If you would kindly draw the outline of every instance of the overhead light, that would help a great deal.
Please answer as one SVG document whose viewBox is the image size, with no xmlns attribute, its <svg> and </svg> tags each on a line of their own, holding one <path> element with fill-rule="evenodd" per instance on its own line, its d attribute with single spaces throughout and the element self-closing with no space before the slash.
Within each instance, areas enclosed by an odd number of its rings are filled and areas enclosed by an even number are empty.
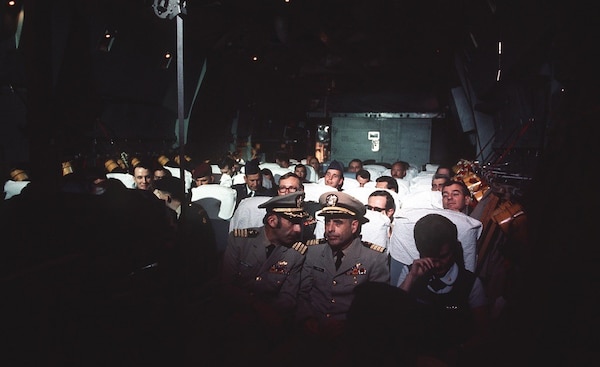
<svg viewBox="0 0 600 367">
<path fill-rule="evenodd" d="M 110 52 L 114 42 L 116 34 L 116 31 L 111 30 L 108 28 L 106 28 L 99 42 L 99 44 L 98 49 L 103 52 Z"/>
<path fill-rule="evenodd" d="M 162 57 L 161 66 L 162 69 L 168 69 L 170 65 L 173 58 L 171 53 L 167 51 L 164 54 Z"/>
</svg>

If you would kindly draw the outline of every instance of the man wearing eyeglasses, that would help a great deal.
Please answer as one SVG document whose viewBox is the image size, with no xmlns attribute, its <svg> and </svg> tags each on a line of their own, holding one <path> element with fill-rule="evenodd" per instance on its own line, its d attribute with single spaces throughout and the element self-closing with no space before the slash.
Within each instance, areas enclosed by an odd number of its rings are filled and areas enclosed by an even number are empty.
<svg viewBox="0 0 600 367">
<path fill-rule="evenodd" d="M 384 215 L 389 218 L 389 225 L 387 233 L 388 243 L 392 233 L 394 214 L 396 210 L 396 205 L 393 197 L 388 191 L 384 190 L 376 190 L 371 193 L 368 198 L 367 205 L 365 206 L 367 210 L 375 211 L 380 213 Z M 372 230 L 367 226 L 363 229 L 368 230 Z"/>
<path fill-rule="evenodd" d="M 373 210 L 381 213 L 385 215 L 390 219 L 390 223 L 392 223 L 396 207 L 394 199 L 391 194 L 387 191 L 383 190 L 376 190 L 371 193 L 368 198 L 368 202 L 366 208 L 369 210 Z"/>
<path fill-rule="evenodd" d="M 304 187 L 301 178 L 293 172 L 288 172 L 281 176 L 279 180 L 279 184 L 277 190 L 279 196 L 288 194 L 300 191 L 304 191 Z M 316 225 L 315 212 L 320 209 L 320 205 L 315 202 L 308 201 L 303 204 L 305 209 L 310 216 L 305 220 L 302 232 L 302 241 L 315 238 L 314 232 Z"/>
<path fill-rule="evenodd" d="M 288 172 L 281 176 L 279 180 L 279 184 L 277 188 L 279 196 L 299 191 L 304 191 L 303 185 L 299 176 L 292 172 Z"/>
<path fill-rule="evenodd" d="M 247 198 L 241 201 L 230 221 L 229 232 L 235 229 L 260 226 L 263 212 L 256 208 L 270 198 L 261 196 L 259 197 Z M 304 191 L 304 187 L 300 178 L 294 172 L 288 172 L 280 177 L 278 186 L 275 187 L 276 192 L 276 196 L 282 196 L 293 193 Z M 315 238 L 314 231 L 317 222 L 314 219 L 315 212 L 321 208 L 317 202 L 304 202 L 304 207 L 309 215 L 304 221 L 304 225 L 302 229 L 301 240 L 304 241 Z M 260 215 L 257 214 L 260 211 Z"/>
</svg>

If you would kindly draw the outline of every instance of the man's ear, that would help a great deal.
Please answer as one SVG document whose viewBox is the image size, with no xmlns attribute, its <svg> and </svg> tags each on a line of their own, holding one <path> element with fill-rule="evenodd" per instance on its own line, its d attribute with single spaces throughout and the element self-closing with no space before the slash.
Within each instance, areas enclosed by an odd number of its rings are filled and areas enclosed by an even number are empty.
<svg viewBox="0 0 600 367">
<path fill-rule="evenodd" d="M 279 219 L 277 215 L 273 214 L 269 214 L 267 218 L 267 223 L 272 227 L 277 227 Z"/>
<path fill-rule="evenodd" d="M 352 232 L 353 234 L 357 232 L 359 227 L 359 221 L 357 219 L 353 219 L 351 223 Z"/>
</svg>

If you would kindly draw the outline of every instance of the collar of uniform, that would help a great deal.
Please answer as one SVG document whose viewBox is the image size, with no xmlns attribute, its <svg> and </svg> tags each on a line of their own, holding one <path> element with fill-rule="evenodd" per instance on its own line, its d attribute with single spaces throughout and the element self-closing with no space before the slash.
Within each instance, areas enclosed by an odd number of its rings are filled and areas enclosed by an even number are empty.
<svg viewBox="0 0 600 367">
<path fill-rule="evenodd" d="M 458 266 L 455 262 L 451 267 L 446 273 L 443 277 L 440 277 L 440 281 L 441 279 L 445 284 L 449 286 L 453 285 L 457 278 L 459 269 L 458 270 Z"/>
<path fill-rule="evenodd" d="M 455 262 L 444 275 L 438 279 L 447 286 L 436 291 L 429 287 L 427 288 L 431 291 L 437 294 L 442 294 L 449 293 L 452 289 L 453 284 L 455 283 L 459 271 L 458 266 Z"/>
</svg>

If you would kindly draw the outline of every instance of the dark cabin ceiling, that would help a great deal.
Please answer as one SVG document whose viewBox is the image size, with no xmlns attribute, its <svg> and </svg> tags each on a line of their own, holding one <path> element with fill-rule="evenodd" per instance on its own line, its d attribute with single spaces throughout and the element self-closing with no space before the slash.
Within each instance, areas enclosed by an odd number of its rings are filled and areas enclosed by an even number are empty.
<svg viewBox="0 0 600 367">
<path fill-rule="evenodd" d="M 577 54 L 591 35 L 585 28 L 593 14 L 561 2 L 470 0 L 451 1 L 441 0 L 408 1 L 388 0 L 290 0 L 199 0 L 186 2 L 183 18 L 184 38 L 185 111 L 190 114 L 190 134 L 201 134 L 211 129 L 224 128 L 226 137 L 231 120 L 238 112 L 244 121 L 268 120 L 282 123 L 306 118 L 307 112 L 418 111 L 447 109 L 451 88 L 465 82 L 457 74 L 457 59 L 461 60 L 461 76 L 468 78 L 478 97 L 481 109 L 491 113 L 514 91 L 506 91 L 507 86 L 526 84 L 525 90 L 534 89 L 547 82 L 541 69 L 551 70 L 553 80 L 564 86 L 586 77 Z M 34 33 L 47 24 L 51 29 L 51 37 L 32 36 L 52 41 L 53 84 L 58 108 L 62 108 L 64 129 L 95 136 L 98 132 L 97 120 L 105 120 L 114 136 L 172 134 L 173 121 L 177 116 L 177 90 L 176 59 L 167 70 L 160 67 L 164 51 L 177 52 L 176 19 L 160 19 L 154 12 L 152 0 L 31 1 L 27 4 L 39 15 L 25 19 L 37 23 Z M 8 84 L 19 86 L 19 80 L 10 80 L 24 73 L 14 63 L 1 74 Z M 100 51 L 99 44 L 106 29 L 117 33 L 109 53 Z M 494 78 L 499 67 L 503 69 L 503 82 L 498 84 Z M 208 65 L 201 86 L 197 89 L 204 62 Z M 503 40 L 503 56 L 498 58 L 497 42 Z M 52 20 L 43 18 L 48 10 Z"/>
<path fill-rule="evenodd" d="M 280 0 L 202 0 L 187 2 L 183 16 L 186 94 L 188 102 L 194 94 L 204 61 L 208 64 L 198 101 L 216 96 L 223 106 L 251 105 L 265 111 L 279 109 L 304 112 L 323 107 L 325 95 L 331 104 L 338 96 L 374 96 L 385 99 L 395 95 L 398 105 L 389 107 L 398 110 L 443 108 L 449 87 L 459 84 L 455 69 L 455 55 L 466 57 L 474 85 L 483 97 L 491 92 L 497 67 L 503 67 L 506 74 L 530 73 L 541 65 L 556 44 L 553 38 L 560 32 L 562 8 L 517 1 L 504 2 L 467 0 L 457 1 L 434 0 L 416 1 L 374 0 L 370 1 L 322 0 L 284 2 Z M 106 27 L 119 32 L 110 53 L 95 53 L 96 82 L 105 98 L 117 97 L 151 103 L 160 101 L 173 107 L 175 59 L 170 66 L 170 74 L 157 69 L 164 50 L 176 51 L 176 20 L 162 19 L 155 14 L 150 0 L 101 0 L 76 5 L 84 8 L 90 23 L 90 40 L 98 40 Z M 505 54 L 500 62 L 496 51 L 498 40 L 504 40 Z M 432 93 L 439 100 L 440 106 L 426 100 Z M 473 42 L 479 45 L 473 53 Z"/>
<path fill-rule="evenodd" d="M 193 86 L 205 57 L 208 63 L 206 82 L 219 76 L 215 92 L 234 98 L 254 99 L 260 104 L 274 103 L 289 96 L 306 111 L 311 97 L 322 98 L 326 95 L 384 93 L 428 92 L 443 88 L 452 80 L 453 52 L 464 30 L 464 5 L 446 1 L 401 2 L 396 1 L 276 1 L 187 1 L 184 23 L 184 43 L 186 82 Z M 149 92 L 142 81 L 124 88 L 121 82 L 136 77 L 143 79 L 145 73 L 159 77 L 159 72 L 151 73 L 150 67 L 157 64 L 163 48 L 173 48 L 176 40 L 175 20 L 159 19 L 152 10 L 150 1 L 99 1 L 91 15 L 99 33 L 104 24 L 117 30 L 118 34 L 110 55 L 98 55 L 100 73 L 97 78 L 103 85 L 103 92 L 108 95 L 133 94 L 142 96 Z M 250 59 L 255 55 L 260 58 L 255 63 Z"/>
</svg>

